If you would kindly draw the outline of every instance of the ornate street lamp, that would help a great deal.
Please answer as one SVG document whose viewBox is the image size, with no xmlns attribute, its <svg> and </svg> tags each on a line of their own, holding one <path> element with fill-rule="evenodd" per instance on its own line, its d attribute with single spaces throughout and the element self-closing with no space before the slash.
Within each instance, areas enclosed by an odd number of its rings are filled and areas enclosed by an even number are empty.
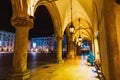
<svg viewBox="0 0 120 80">
<path fill-rule="evenodd" d="M 71 24 L 69 28 L 71 34 L 73 34 L 75 30 L 75 26 L 74 28 L 72 21 Z"/>
<path fill-rule="evenodd" d="M 77 45 L 80 46 L 81 44 L 81 42 L 77 42 Z"/>
<path fill-rule="evenodd" d="M 75 33 L 74 32 L 75 27 L 73 26 L 72 19 L 72 0 L 71 1 L 71 23 L 69 29 L 71 34 Z"/>
<path fill-rule="evenodd" d="M 80 34 L 80 17 L 79 19 L 79 34 L 78 41 L 81 42 L 82 40 L 82 38 Z"/>
<path fill-rule="evenodd" d="M 72 21 L 72 0 L 71 1 L 71 23 L 69 29 L 70 33 L 73 34 L 75 30 L 75 28 Z M 79 21 L 79 36 L 77 41 L 82 41 L 82 39 L 80 35 L 80 18 Z"/>
<path fill-rule="evenodd" d="M 78 41 L 81 42 L 82 40 L 82 38 L 79 34 Z"/>
</svg>

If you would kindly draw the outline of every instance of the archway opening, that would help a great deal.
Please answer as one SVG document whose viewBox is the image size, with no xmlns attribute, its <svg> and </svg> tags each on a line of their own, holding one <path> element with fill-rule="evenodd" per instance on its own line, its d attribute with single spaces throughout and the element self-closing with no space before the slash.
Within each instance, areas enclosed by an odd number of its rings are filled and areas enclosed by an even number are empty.
<svg viewBox="0 0 120 80">
<path fill-rule="evenodd" d="M 55 46 L 54 41 L 55 43 L 54 38 L 54 28 L 51 16 L 49 13 L 49 12 L 45 6 L 43 5 L 39 6 L 38 6 L 34 14 L 34 27 L 30 30 L 29 34 L 30 44 L 29 50 L 31 54 L 28 55 L 32 56 L 30 58 L 29 56 L 29 60 L 32 60 L 33 59 L 32 57 L 34 57 L 34 61 L 35 60 L 38 59 L 36 60 L 48 61 L 48 63 L 53 56 L 54 58 L 54 55 L 50 56 L 54 49 L 54 44 Z M 41 54 L 38 54 L 36 53 L 40 53 Z M 36 54 L 36 56 L 34 55 Z"/>
<path fill-rule="evenodd" d="M 38 37 L 49 36 L 53 34 L 54 34 L 54 32 L 53 23 L 50 15 L 47 9 L 44 5 L 39 6 L 36 10 L 34 15 L 35 17 L 34 22 L 34 26 L 30 31 L 29 37 L 30 39 L 34 37 Z"/>
</svg>

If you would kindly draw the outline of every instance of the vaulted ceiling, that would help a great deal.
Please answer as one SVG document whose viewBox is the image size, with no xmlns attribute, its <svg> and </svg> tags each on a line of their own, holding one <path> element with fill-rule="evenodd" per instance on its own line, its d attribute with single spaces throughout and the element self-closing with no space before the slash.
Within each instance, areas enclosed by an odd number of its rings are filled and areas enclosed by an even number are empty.
<svg viewBox="0 0 120 80">
<path fill-rule="evenodd" d="M 58 15 L 60 16 L 61 26 L 61 27 L 63 34 L 65 30 L 68 25 L 70 24 L 71 20 L 71 7 L 72 7 L 72 19 L 73 25 L 74 25 L 76 29 L 81 25 L 83 25 L 80 27 L 85 28 L 91 28 L 89 29 L 81 29 L 81 35 L 85 35 L 83 36 L 85 37 L 90 40 L 91 40 L 94 34 L 93 35 L 94 27 L 94 26 L 92 25 L 97 24 L 101 17 L 102 13 L 103 0 L 33 0 L 28 0 L 28 6 L 29 4 L 28 10 L 28 14 L 31 14 L 31 12 L 33 16 L 35 12 L 36 11 L 39 3 L 41 4 L 39 6 L 44 5 L 50 4 L 51 3 L 55 4 L 56 8 L 57 8 L 59 13 Z M 74 33 L 74 37 L 73 41 L 76 37 L 78 37 L 79 34 L 77 30 L 75 34 Z M 46 6 L 46 9 L 48 9 L 48 12 L 51 13 L 52 9 L 51 10 L 51 11 Z M 40 14 L 44 14 L 42 15 L 45 16 L 47 15 L 44 15 L 46 13 L 38 13 Z M 78 20 L 80 17 L 80 24 L 79 26 L 79 22 Z M 71 1 L 72 1 L 72 6 L 71 5 Z M 55 12 L 54 14 L 56 14 Z M 51 17 L 52 19 L 52 16 Z"/>
</svg>

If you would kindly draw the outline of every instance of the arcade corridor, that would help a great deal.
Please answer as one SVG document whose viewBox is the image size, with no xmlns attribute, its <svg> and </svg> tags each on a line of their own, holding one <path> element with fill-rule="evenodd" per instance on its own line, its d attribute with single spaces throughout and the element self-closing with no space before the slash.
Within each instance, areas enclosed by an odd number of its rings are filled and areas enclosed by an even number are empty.
<svg viewBox="0 0 120 80">
<path fill-rule="evenodd" d="M 76 59 L 77 53 L 82 53 L 82 48 L 80 48 L 80 47 L 84 41 L 88 41 L 90 45 L 90 49 L 91 53 L 94 53 L 91 55 L 94 55 L 94 60 L 92 60 L 92 64 L 94 62 L 98 65 L 100 65 L 100 67 L 102 75 L 101 79 L 104 80 L 120 80 L 120 45 L 120 0 L 10 0 L 11 10 L 11 17 L 9 17 L 12 27 L 14 27 L 15 33 L 14 50 L 12 58 L 8 57 L 6 59 L 11 59 L 6 62 L 6 63 L 3 61 L 3 64 L 7 63 L 11 65 L 12 66 L 10 66 L 0 64 L 4 67 L 0 67 L 1 73 L 0 71 L 0 75 L 2 75 L 8 79 L 6 80 L 30 80 L 28 79 L 35 80 L 82 80 L 96 80 L 94 71 L 94 67 L 88 66 L 86 65 L 86 61 L 82 60 L 82 58 L 77 60 Z M 55 55 L 51 60 L 55 61 L 51 63 L 48 58 L 42 57 L 44 60 L 48 60 L 47 63 L 41 62 L 45 65 L 44 66 L 40 65 L 42 63 L 36 65 L 36 61 L 32 63 L 34 64 L 28 62 L 28 48 L 30 45 L 29 37 L 37 37 L 37 34 L 42 34 L 42 36 L 44 36 L 50 34 L 54 34 L 55 46 L 55 51 Z M 66 36 L 67 52 L 65 59 L 62 57 L 63 53 L 63 48 L 62 43 L 65 36 Z M 10 41 L 9 36 L 4 35 L 4 39 L 2 40 L 9 41 Z M 50 44 L 45 41 L 41 42 L 43 43 L 39 42 L 39 44 Z M 10 30 L 8 26 L 6 26 L 6 30 Z M 8 75 L 1 74 L 3 73 L 7 74 L 6 73 L 6 71 Z M 43 33 L 43 31 L 44 30 L 47 32 Z M 4 26 L 0 26 L 2 28 L 4 28 Z M 6 44 L 4 42 L 0 44 Z M 1 46 L 5 48 L 5 45 Z M 35 49 L 39 47 L 38 45 Z M 42 60 L 37 60 L 40 61 Z"/>
</svg>

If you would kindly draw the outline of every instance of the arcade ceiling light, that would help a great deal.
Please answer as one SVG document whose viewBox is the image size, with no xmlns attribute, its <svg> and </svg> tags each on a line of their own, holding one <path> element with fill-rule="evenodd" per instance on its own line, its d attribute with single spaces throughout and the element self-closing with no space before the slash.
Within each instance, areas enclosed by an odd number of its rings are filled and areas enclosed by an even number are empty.
<svg viewBox="0 0 120 80">
<path fill-rule="evenodd" d="M 84 34 L 82 33 L 81 35 L 80 32 L 83 28 L 84 30 L 87 29 L 91 29 L 89 28 L 85 28 L 80 25 L 80 18 L 78 19 L 79 23 L 79 28 L 75 29 L 75 28 L 72 21 L 72 0 L 71 1 L 71 23 L 69 27 L 69 30 L 71 34 L 74 34 L 75 30 L 79 30 L 79 36 L 76 40 L 79 47 L 80 46 L 82 41 L 83 40 L 81 36 Z"/>
<path fill-rule="evenodd" d="M 71 23 L 69 29 L 71 34 L 73 34 L 75 30 L 75 29 L 75 28 L 72 21 L 72 0 L 71 1 Z M 80 33 L 80 18 L 79 20 L 79 29 L 76 29 L 76 30 L 79 30 L 79 36 L 77 40 L 79 42 L 83 41 L 82 40 Z"/>
</svg>

